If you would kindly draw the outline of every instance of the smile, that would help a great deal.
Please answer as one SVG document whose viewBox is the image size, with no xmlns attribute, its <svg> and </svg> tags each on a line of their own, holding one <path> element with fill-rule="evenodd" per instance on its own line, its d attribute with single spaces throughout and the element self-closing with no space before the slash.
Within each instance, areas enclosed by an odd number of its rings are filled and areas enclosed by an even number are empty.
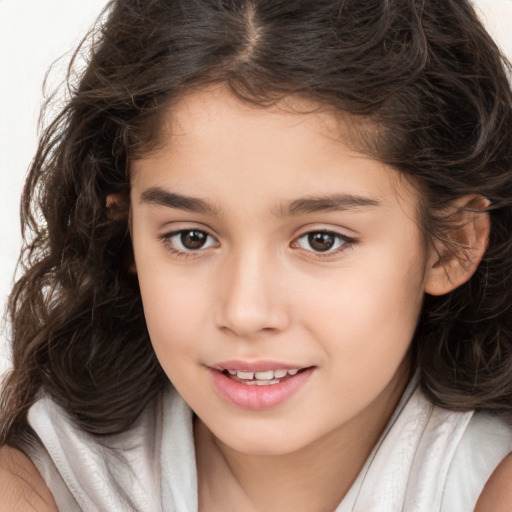
<svg viewBox="0 0 512 512">
<path fill-rule="evenodd" d="M 290 376 L 295 376 L 301 369 L 288 369 L 290 370 L 282 369 L 256 372 L 250 371 L 244 371 L 229 369 L 222 372 L 233 380 L 237 381 L 246 385 L 257 385 L 261 386 L 278 384 Z"/>
<path fill-rule="evenodd" d="M 214 387 L 223 399 L 234 405 L 243 409 L 262 410 L 275 407 L 287 401 L 303 387 L 314 373 L 315 367 L 294 367 L 276 363 L 273 370 L 270 362 L 263 364 L 248 364 L 232 362 L 209 368 L 210 373 Z"/>
</svg>

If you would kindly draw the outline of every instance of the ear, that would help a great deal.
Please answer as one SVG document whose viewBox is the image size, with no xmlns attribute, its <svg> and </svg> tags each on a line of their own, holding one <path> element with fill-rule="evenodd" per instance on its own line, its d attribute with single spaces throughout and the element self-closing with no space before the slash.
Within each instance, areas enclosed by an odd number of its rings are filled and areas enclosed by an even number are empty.
<svg viewBox="0 0 512 512">
<path fill-rule="evenodd" d="M 107 214 L 110 220 L 117 221 L 127 218 L 127 225 L 129 234 L 131 235 L 131 210 L 129 200 L 125 194 L 119 193 L 110 193 L 105 200 L 105 206 L 107 210 Z M 135 262 L 133 256 L 133 252 L 132 250 L 128 262 L 125 263 L 128 273 L 136 275 L 137 273 Z"/>
<path fill-rule="evenodd" d="M 453 202 L 450 208 L 454 211 L 448 214 L 453 218 L 454 227 L 444 235 L 444 240 L 436 239 L 431 246 L 427 263 L 425 285 L 425 292 L 433 295 L 443 295 L 450 292 L 470 279 L 476 270 L 486 250 L 490 231 L 490 217 L 486 210 L 491 203 L 485 198 L 477 195 L 466 195 Z"/>
<path fill-rule="evenodd" d="M 124 193 L 112 193 L 106 196 L 105 202 L 105 206 L 107 210 L 107 213 L 110 219 L 116 221 L 125 218 L 128 212 L 129 206 L 129 201 Z"/>
</svg>

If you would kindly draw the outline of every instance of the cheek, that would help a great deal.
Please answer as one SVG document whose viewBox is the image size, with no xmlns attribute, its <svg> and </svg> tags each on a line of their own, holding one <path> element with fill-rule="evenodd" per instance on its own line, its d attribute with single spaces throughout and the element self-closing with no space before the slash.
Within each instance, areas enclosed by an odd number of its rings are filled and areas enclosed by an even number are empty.
<svg viewBox="0 0 512 512">
<path fill-rule="evenodd" d="M 331 280 L 327 280 L 306 287 L 308 293 L 302 295 L 303 303 L 301 314 L 302 321 L 324 341 L 325 350 L 332 359 L 349 361 L 357 367 L 381 367 L 386 360 L 396 361 L 401 359 L 409 346 L 414 334 L 422 306 L 424 290 L 423 286 L 424 260 L 421 253 L 403 251 L 398 255 L 392 250 L 382 250 L 367 258 L 360 257 L 355 264 L 345 268 Z"/>
<path fill-rule="evenodd" d="M 196 289 L 188 282 L 188 286 L 179 279 L 171 276 L 164 276 L 155 269 L 154 276 L 146 280 L 143 276 L 139 277 L 142 299 L 146 321 L 151 338 L 154 344 L 171 343 L 177 343 L 190 344 L 192 333 L 197 332 L 204 323 L 202 312 L 204 311 L 205 294 Z"/>
<path fill-rule="evenodd" d="M 208 295 L 198 282 L 177 266 L 170 264 L 164 252 L 144 250 L 148 245 L 141 241 L 138 247 L 134 241 L 137 272 L 146 322 L 151 341 L 158 358 L 167 374 L 172 372 L 172 366 L 180 362 L 183 358 L 192 356 L 202 336 L 202 332 L 206 323 L 204 314 L 207 310 Z"/>
</svg>

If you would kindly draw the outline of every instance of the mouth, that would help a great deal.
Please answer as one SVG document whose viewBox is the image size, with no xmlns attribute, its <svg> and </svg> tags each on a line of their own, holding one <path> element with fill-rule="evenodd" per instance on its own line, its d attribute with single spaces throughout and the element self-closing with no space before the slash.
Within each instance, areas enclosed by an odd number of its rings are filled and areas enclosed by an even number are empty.
<svg viewBox="0 0 512 512">
<path fill-rule="evenodd" d="M 311 378 L 315 370 L 314 366 L 304 367 L 275 362 L 248 363 L 233 361 L 209 367 L 214 387 L 223 398 L 232 404 L 243 409 L 261 410 L 275 407 L 287 401 L 303 387 Z"/>
<path fill-rule="evenodd" d="M 293 377 L 299 373 L 304 371 L 308 368 L 296 368 L 292 369 L 281 369 L 262 371 L 245 371 L 233 369 L 226 369 L 221 371 L 221 373 L 233 381 L 250 386 L 266 386 L 279 384 Z"/>
</svg>

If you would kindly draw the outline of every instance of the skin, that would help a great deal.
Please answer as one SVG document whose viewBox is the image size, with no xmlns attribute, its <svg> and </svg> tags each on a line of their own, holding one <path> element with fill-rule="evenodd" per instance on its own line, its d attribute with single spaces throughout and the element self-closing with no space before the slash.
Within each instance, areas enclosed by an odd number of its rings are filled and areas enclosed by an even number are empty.
<svg viewBox="0 0 512 512">
<path fill-rule="evenodd" d="M 3 499 L 0 503 L 0 512 L 26 512 L 30 511 L 45 512 L 58 512 L 54 499 L 40 474 L 30 460 L 22 452 L 4 445 L 0 450 L 0 495 Z M 512 512 L 512 487 L 510 483 L 512 476 L 512 456 L 508 456 L 498 467 L 487 482 L 475 508 L 475 512 Z M 205 510 L 210 507 L 201 507 Z"/>
<path fill-rule="evenodd" d="M 313 106 L 292 97 L 267 110 L 243 104 L 222 87 L 190 93 L 171 108 L 165 118 L 163 144 L 156 152 L 132 163 L 131 226 L 136 266 L 150 337 L 162 367 L 197 416 L 195 431 L 201 509 L 296 510 L 332 511 L 352 484 L 391 414 L 409 378 L 408 352 L 426 291 L 441 294 L 457 285 L 457 279 L 447 284 L 437 252 L 426 243 L 416 220 L 418 199 L 414 190 L 395 170 L 352 149 L 342 142 L 343 121 L 328 112 L 303 113 Z M 306 385 L 282 404 L 259 412 L 230 404 L 214 388 L 209 367 L 234 359 L 248 361 L 276 360 L 297 368 L 314 367 Z M 351 204 L 314 211 L 290 211 L 290 204 L 304 198 L 324 197 L 334 194 L 360 198 Z M 307 234 L 324 230 L 334 233 L 336 251 L 318 252 L 308 242 Z M 205 244 L 196 249 L 184 246 L 179 230 L 200 230 Z M 191 208 L 191 203 L 171 201 L 169 193 L 201 200 L 201 208 Z"/>
<path fill-rule="evenodd" d="M 475 507 L 475 512 L 508 512 L 512 511 L 512 455 L 508 455 L 496 469 L 491 477 L 488 481 Z"/>
<path fill-rule="evenodd" d="M 2 498 L 0 501 L 0 512 L 27 512 L 31 511 L 44 512 L 57 512 L 58 510 L 52 495 L 38 471 L 28 457 L 21 452 L 8 446 L 2 446 L 0 449 L 0 495 Z"/>
<path fill-rule="evenodd" d="M 488 216 L 469 214 L 453 237 L 468 247 L 463 266 L 438 246 L 430 250 L 418 229 L 415 213 L 419 202 L 415 192 L 394 170 L 347 147 L 336 134 L 343 133 L 343 123 L 328 113 L 300 114 L 293 111 L 312 107 L 294 98 L 265 111 L 241 103 L 219 88 L 186 96 L 168 114 L 164 134 L 168 141 L 156 152 L 132 164 L 131 226 L 136 263 L 149 331 L 162 366 L 197 415 L 195 434 L 200 512 L 220 510 L 268 511 L 283 510 L 331 512 L 345 495 L 388 420 L 411 374 L 408 350 L 425 293 L 444 294 L 470 278 L 485 249 L 489 228 Z M 208 365 L 235 358 L 252 361 L 269 359 L 315 368 L 306 384 L 284 403 L 264 411 L 245 410 L 228 403 L 212 386 Z M 24 454 L 4 445 L 0 453 L 0 511 L 57 510 L 53 498 L 36 468 Z M 512 457 L 507 457 L 487 482 L 475 511 L 512 511 Z M 366 204 L 345 201 L 343 208 L 285 213 L 288 203 L 313 195 L 322 197 L 335 193 L 365 198 Z M 190 211 L 191 201 L 172 208 L 146 191 L 156 189 L 209 200 L 213 211 Z M 180 236 L 168 237 L 170 232 L 194 228 L 209 233 L 205 246 L 185 255 L 175 254 Z M 341 234 L 332 253 L 322 257 L 309 244 L 305 233 L 323 229 Z M 456 206 L 475 205 L 475 197 L 462 197 Z"/>
</svg>

